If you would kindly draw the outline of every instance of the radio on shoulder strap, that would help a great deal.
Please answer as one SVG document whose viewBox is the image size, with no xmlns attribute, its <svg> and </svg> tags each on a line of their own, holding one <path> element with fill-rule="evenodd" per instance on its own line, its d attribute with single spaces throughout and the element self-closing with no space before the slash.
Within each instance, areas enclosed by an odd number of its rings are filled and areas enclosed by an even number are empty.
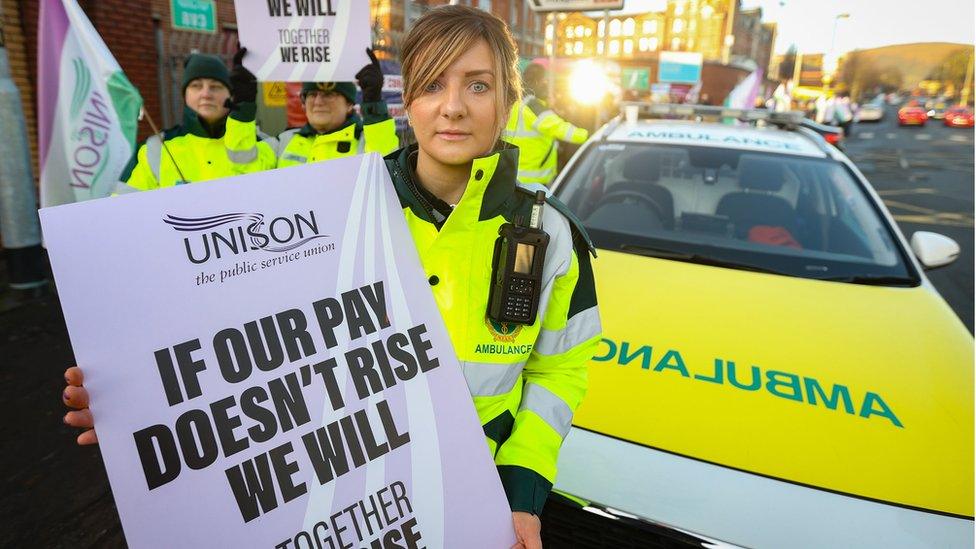
<svg viewBox="0 0 976 549">
<path fill-rule="evenodd" d="M 520 224 L 504 223 L 499 229 L 499 236 L 495 242 L 488 310 L 488 317 L 496 321 L 501 322 L 532 325 L 536 318 L 541 297 L 543 268 L 550 237 L 542 228 L 542 211 L 547 195 L 542 191 L 537 191 L 532 209 L 530 221 L 527 227 Z"/>
</svg>

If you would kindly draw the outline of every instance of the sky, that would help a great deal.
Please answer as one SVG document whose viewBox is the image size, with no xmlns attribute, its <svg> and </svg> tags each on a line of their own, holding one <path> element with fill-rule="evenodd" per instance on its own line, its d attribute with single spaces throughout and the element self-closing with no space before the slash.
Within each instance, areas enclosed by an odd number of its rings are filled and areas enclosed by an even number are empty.
<svg viewBox="0 0 976 549">
<path fill-rule="evenodd" d="M 778 34 L 774 49 L 775 53 L 783 53 L 794 43 L 801 52 L 829 53 L 835 18 L 838 14 L 847 13 L 851 17 L 837 20 L 835 55 L 855 49 L 863 49 L 886 45 L 916 42 L 941 42 L 974 43 L 974 0 L 927 0 L 923 1 L 889 0 L 742 0 L 743 8 L 763 7 L 763 21 L 778 23 Z M 666 0 L 625 0 L 624 12 L 664 11 Z"/>
</svg>

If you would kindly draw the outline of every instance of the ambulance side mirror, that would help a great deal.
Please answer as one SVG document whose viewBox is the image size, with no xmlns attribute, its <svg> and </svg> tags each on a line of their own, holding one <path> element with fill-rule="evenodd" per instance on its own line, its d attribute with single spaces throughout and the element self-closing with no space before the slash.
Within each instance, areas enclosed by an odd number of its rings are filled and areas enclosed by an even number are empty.
<svg viewBox="0 0 976 549">
<path fill-rule="evenodd" d="M 912 235 L 910 243 L 913 252 L 926 270 L 933 269 L 947 265 L 955 261 L 960 253 L 960 247 L 956 241 L 941 234 L 925 231 L 917 231 Z"/>
</svg>

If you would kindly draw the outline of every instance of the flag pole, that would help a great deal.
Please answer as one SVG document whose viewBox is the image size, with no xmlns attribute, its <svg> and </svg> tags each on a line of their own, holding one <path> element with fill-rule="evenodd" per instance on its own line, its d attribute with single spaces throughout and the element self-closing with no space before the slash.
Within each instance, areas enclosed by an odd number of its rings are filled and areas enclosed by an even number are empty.
<svg viewBox="0 0 976 549">
<path fill-rule="evenodd" d="M 144 116 L 149 124 L 154 134 L 158 135 L 163 148 L 176 169 L 182 183 L 190 183 L 183 174 L 173 155 L 171 153 L 166 144 L 163 133 L 157 127 L 148 111 L 143 106 L 140 111 L 140 119 Z"/>
</svg>

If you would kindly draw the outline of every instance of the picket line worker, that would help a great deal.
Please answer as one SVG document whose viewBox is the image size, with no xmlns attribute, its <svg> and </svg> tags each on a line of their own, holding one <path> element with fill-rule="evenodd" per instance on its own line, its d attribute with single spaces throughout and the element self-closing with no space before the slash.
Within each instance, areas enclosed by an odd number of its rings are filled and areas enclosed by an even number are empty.
<svg viewBox="0 0 976 549">
<path fill-rule="evenodd" d="M 506 141 L 519 147 L 519 181 L 526 183 L 539 183 L 548 186 L 556 176 L 558 155 L 558 140 L 581 145 L 590 136 L 586 129 L 577 127 L 563 119 L 550 108 L 544 99 L 548 94 L 548 85 L 545 70 L 540 64 L 532 63 L 525 68 L 523 79 L 527 94 L 513 106 L 502 138 Z"/>
<path fill-rule="evenodd" d="M 494 15 L 466 6 L 443 6 L 432 9 L 418 19 L 402 45 L 404 101 L 418 143 L 387 155 L 386 163 L 436 301 L 458 357 L 513 513 L 513 520 L 519 548 L 541 548 L 539 516 L 555 478 L 558 452 L 587 386 L 587 364 L 600 339 L 601 331 L 589 256 L 590 244 L 583 230 L 568 220 L 560 203 L 550 198 L 542 213 L 542 225 L 550 240 L 544 258 L 538 315 L 532 324 L 498 323 L 487 314 L 495 242 L 502 224 L 528 219 L 539 185 L 528 191 L 517 182 L 518 149 L 498 140 L 511 106 L 518 100 L 520 89 L 515 42 L 503 22 Z M 64 416 L 67 424 L 88 429 L 77 438 L 80 445 L 97 442 L 80 368 L 70 368 L 65 375 L 68 386 L 62 396 L 68 406 L 79 409 Z"/>
<path fill-rule="evenodd" d="M 399 140 L 396 134 L 395 121 L 389 116 L 387 106 L 382 97 L 383 76 L 377 59 L 371 49 L 366 49 L 372 62 L 355 75 L 363 94 L 361 106 L 362 119 L 355 112 L 356 85 L 351 82 L 306 82 L 302 84 L 301 99 L 308 122 L 304 127 L 287 130 L 278 136 L 275 146 L 277 157 L 277 167 L 284 167 L 373 152 L 385 155 L 399 148 Z"/>
<path fill-rule="evenodd" d="M 276 161 L 273 147 L 259 139 L 255 122 L 257 85 L 254 76 L 242 66 L 241 61 L 247 50 L 242 47 L 234 56 L 234 70 L 230 72 L 219 57 L 202 54 L 191 54 L 185 63 L 182 87 L 185 103 L 181 124 L 165 130 L 162 136 L 152 135 L 141 145 L 120 177 L 117 194 L 172 186 L 177 184 L 210 180 L 275 168 Z"/>
</svg>

